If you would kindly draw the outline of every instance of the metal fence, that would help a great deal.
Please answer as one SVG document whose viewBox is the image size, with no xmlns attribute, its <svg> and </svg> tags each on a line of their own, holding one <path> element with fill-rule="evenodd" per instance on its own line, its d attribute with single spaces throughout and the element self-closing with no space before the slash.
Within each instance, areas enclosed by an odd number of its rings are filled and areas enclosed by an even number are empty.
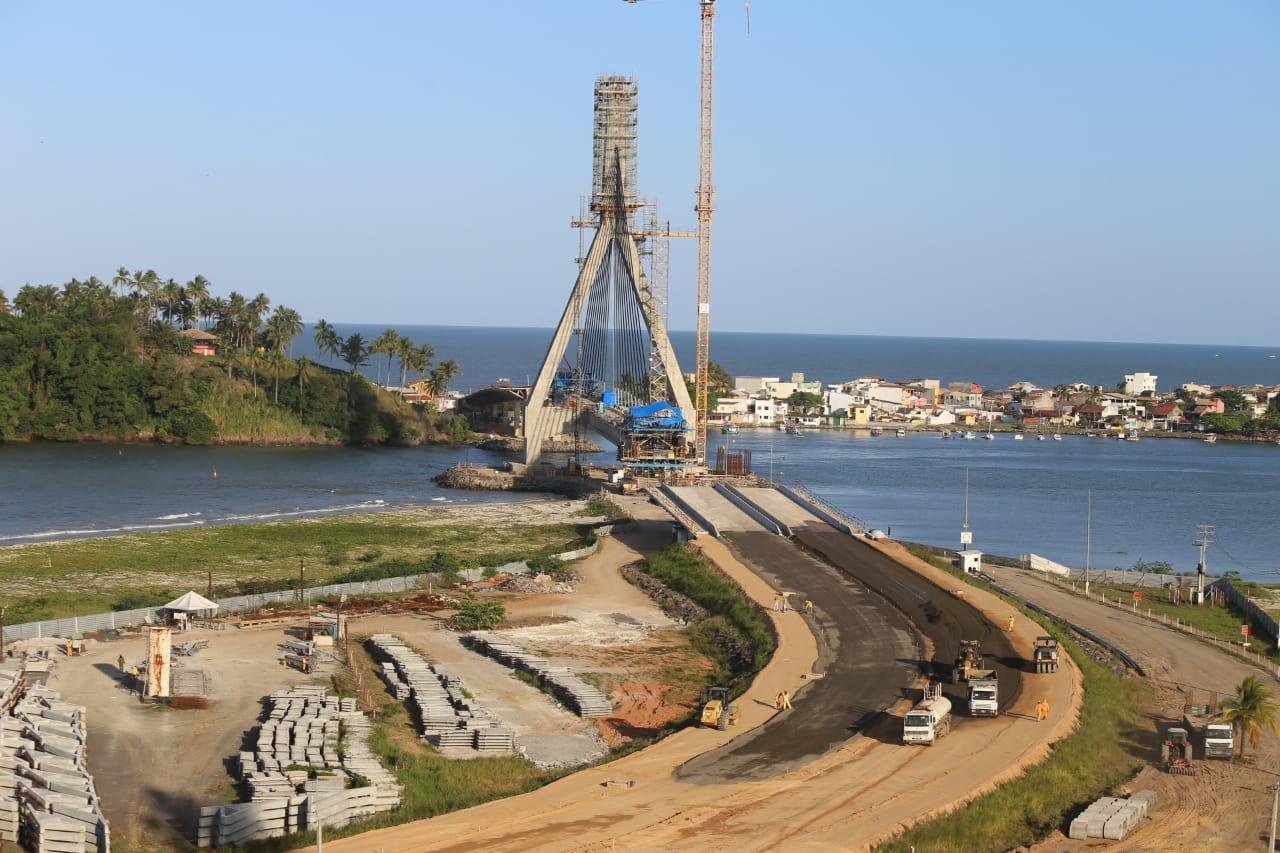
<svg viewBox="0 0 1280 853">
<path fill-rule="evenodd" d="M 1227 600 L 1244 612 L 1252 622 L 1258 625 L 1274 640 L 1280 640 L 1280 626 L 1275 618 L 1251 598 L 1235 588 L 1228 580 L 1222 579 L 1213 583 L 1212 588 L 1222 590 Z"/>
<path fill-rule="evenodd" d="M 164 609 L 156 607 L 111 612 L 4 626 L 4 640 L 10 641 L 45 637 L 78 638 L 92 632 L 162 623 Z M 366 595 L 404 593 L 423 587 L 434 575 L 425 573 L 414 575 L 309 587 L 304 590 L 303 603 L 343 595 Z M 221 613 L 234 613 L 252 611 L 273 605 L 298 603 L 298 593 L 296 588 L 215 600 Z M 566 562 L 587 556 L 597 548 L 598 543 L 580 549 L 555 555 L 559 559 Z M 500 572 L 516 573 L 529 568 L 522 562 L 503 565 L 495 569 Z M 460 572 L 465 579 L 477 580 L 484 574 L 484 568 Z M 601 527 L 598 536 L 609 535 L 612 527 Z"/>
</svg>

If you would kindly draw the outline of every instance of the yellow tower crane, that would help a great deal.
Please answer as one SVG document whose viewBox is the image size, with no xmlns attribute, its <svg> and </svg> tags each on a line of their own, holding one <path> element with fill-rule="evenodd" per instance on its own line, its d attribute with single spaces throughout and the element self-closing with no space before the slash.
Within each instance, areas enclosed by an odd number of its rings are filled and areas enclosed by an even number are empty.
<svg viewBox="0 0 1280 853">
<path fill-rule="evenodd" d="M 701 45 L 699 183 L 695 209 L 698 219 L 698 255 L 695 377 L 695 432 L 696 456 L 700 465 L 708 462 L 707 447 L 708 427 L 711 281 L 711 248 L 714 189 L 712 182 L 714 81 L 714 32 L 715 0 L 699 0 L 701 27 Z M 634 4 L 638 0 L 625 0 Z"/>
</svg>

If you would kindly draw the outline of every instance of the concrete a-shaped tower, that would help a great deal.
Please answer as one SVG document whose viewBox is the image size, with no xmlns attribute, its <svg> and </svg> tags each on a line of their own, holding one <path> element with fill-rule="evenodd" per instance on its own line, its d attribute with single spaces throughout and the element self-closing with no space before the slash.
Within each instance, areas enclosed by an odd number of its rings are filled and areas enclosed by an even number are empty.
<svg viewBox="0 0 1280 853">
<path fill-rule="evenodd" d="M 665 309 L 648 283 L 641 260 L 640 243 L 654 234 L 637 224 L 638 212 L 645 206 L 636 193 L 636 147 L 637 85 L 631 77 L 603 76 L 595 82 L 593 176 L 589 227 L 595 230 L 561 319 L 526 403 L 524 422 L 526 464 L 539 462 L 547 439 L 573 430 L 577 419 L 591 418 L 593 427 L 621 445 L 624 441 L 624 412 L 628 407 L 667 401 L 680 408 L 687 422 L 690 441 L 677 443 L 692 449 L 693 407 L 666 330 Z M 672 463 L 684 464 L 684 449 L 678 449 Z"/>
</svg>

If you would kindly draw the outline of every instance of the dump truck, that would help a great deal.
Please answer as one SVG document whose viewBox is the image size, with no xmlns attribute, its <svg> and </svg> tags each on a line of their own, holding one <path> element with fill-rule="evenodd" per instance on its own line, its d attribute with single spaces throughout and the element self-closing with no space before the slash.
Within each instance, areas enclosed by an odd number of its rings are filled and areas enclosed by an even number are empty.
<svg viewBox="0 0 1280 853">
<path fill-rule="evenodd" d="M 1183 722 L 1193 742 L 1197 742 L 1203 758 L 1210 758 L 1232 760 L 1235 754 L 1234 731 L 1231 724 L 1215 720 L 1216 716 L 1208 706 L 1191 706 L 1184 714 Z"/>
<path fill-rule="evenodd" d="M 984 659 L 982 653 L 980 640 L 962 640 L 957 654 L 952 672 L 952 683 L 958 683 L 968 679 L 972 671 L 984 669 Z"/>
<path fill-rule="evenodd" d="M 903 743 L 930 745 L 949 732 L 951 721 L 951 702 L 942 695 L 940 685 L 932 682 L 925 686 L 921 701 L 908 711 L 903 720 Z"/>
<path fill-rule="evenodd" d="M 705 701 L 700 718 L 701 725 L 721 730 L 725 730 L 738 722 L 740 711 L 739 707 L 730 703 L 728 688 L 718 686 L 709 688 L 705 695 Z"/>
<path fill-rule="evenodd" d="M 990 669 L 970 671 L 968 682 L 969 689 L 968 702 L 968 712 L 970 716 L 998 716 L 999 712 L 998 697 L 998 679 L 995 671 Z"/>
<path fill-rule="evenodd" d="M 1040 636 L 1035 639 L 1034 656 L 1035 671 L 1040 674 L 1057 672 L 1059 666 L 1059 648 L 1057 639 L 1050 636 Z"/>
</svg>

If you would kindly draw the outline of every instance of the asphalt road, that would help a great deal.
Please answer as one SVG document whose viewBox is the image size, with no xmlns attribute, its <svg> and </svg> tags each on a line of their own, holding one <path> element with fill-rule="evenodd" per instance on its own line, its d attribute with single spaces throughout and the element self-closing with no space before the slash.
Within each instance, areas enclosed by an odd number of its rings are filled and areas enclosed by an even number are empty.
<svg viewBox="0 0 1280 853">
<path fill-rule="evenodd" d="M 791 601 L 800 605 L 807 597 L 815 603 L 814 618 L 819 649 L 817 668 L 824 676 L 811 682 L 793 697 L 794 707 L 759 728 L 716 749 L 696 757 L 677 769 L 676 776 L 686 781 L 711 782 L 771 777 L 810 761 L 888 717 L 885 711 L 905 695 L 916 677 L 920 648 L 905 616 L 886 601 L 785 538 L 764 532 L 727 532 L 723 538 L 737 558 L 779 590 L 796 592 Z"/>
<path fill-rule="evenodd" d="M 943 692 L 952 702 L 955 725 L 983 725 L 987 720 L 967 717 L 967 690 L 965 684 L 955 685 L 948 683 L 961 638 L 981 640 L 987 664 L 997 670 L 1001 707 L 1008 707 L 1021 692 L 1024 672 L 1030 671 L 1030 665 L 1017 654 L 1005 633 L 984 620 L 973 607 L 935 586 L 860 540 L 822 524 L 805 526 L 796 530 L 796 540 L 806 548 L 820 555 L 852 579 L 896 604 L 931 641 L 934 649 L 931 661 L 916 660 L 920 672 L 943 684 Z"/>
</svg>

